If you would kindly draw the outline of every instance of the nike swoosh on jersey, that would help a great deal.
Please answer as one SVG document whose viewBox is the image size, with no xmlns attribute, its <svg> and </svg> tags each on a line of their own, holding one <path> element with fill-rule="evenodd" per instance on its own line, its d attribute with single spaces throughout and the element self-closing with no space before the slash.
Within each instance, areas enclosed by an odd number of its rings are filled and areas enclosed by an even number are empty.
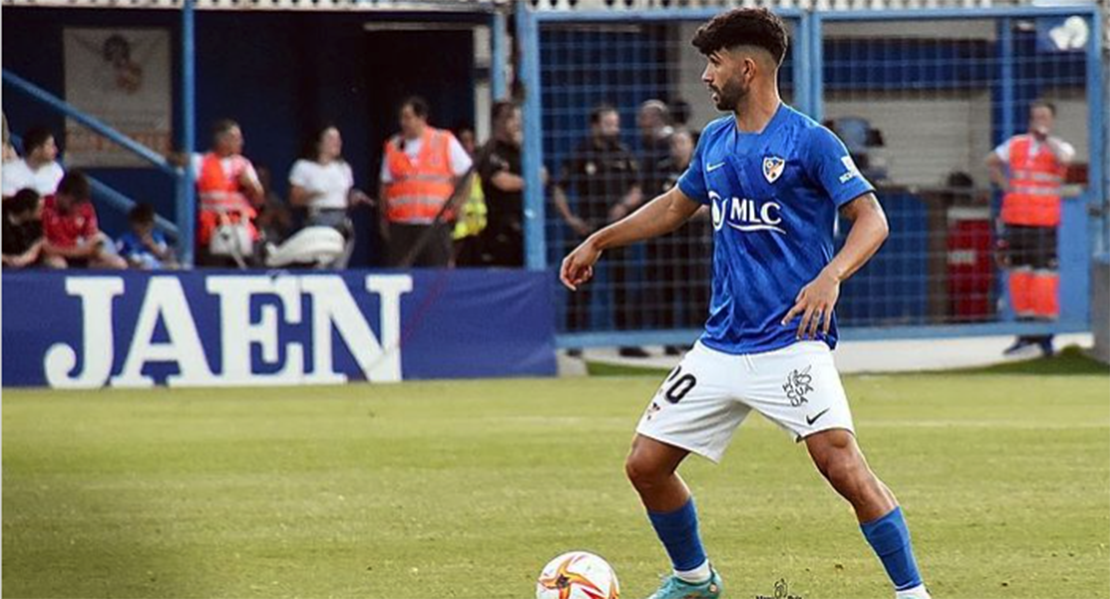
<svg viewBox="0 0 1110 599">
<path fill-rule="evenodd" d="M 723 162 L 716 164 L 712 165 L 708 165 L 706 169 L 706 172 L 711 172 L 718 169 L 726 164 L 725 162 Z"/>
</svg>

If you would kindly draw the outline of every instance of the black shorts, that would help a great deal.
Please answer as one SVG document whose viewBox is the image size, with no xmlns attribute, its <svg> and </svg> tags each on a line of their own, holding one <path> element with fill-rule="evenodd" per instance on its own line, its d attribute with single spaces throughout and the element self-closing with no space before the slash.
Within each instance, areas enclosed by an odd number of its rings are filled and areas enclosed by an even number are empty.
<svg viewBox="0 0 1110 599">
<path fill-rule="evenodd" d="M 1028 267 L 1041 270 L 1055 270 L 1058 264 L 1057 253 L 1057 227 L 1011 226 L 1007 225 L 1005 229 L 1005 237 L 1010 264 L 1015 267 Z"/>
</svg>

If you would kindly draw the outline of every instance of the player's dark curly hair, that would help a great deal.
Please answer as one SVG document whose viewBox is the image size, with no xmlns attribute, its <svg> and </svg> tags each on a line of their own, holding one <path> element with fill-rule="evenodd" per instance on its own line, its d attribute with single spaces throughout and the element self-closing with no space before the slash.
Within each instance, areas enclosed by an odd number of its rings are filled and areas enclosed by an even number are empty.
<svg viewBox="0 0 1110 599">
<path fill-rule="evenodd" d="M 739 8 L 717 15 L 698 28 L 691 43 L 704 55 L 708 56 L 719 50 L 732 48 L 742 45 L 754 46 L 767 50 L 780 66 L 788 46 L 788 36 L 785 24 L 777 15 L 764 8 Z"/>
</svg>

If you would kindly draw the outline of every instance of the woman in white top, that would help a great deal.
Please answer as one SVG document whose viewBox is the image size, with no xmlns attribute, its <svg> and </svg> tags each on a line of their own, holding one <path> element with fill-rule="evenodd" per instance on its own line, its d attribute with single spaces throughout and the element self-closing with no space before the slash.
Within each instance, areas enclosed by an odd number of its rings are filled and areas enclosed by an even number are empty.
<svg viewBox="0 0 1110 599">
<path fill-rule="evenodd" d="M 347 252 L 333 264 L 333 268 L 346 268 L 354 242 L 354 231 L 348 215 L 348 209 L 358 203 L 368 203 L 369 199 L 364 193 L 354 188 L 352 169 L 342 156 L 342 140 L 340 132 L 335 126 L 327 125 L 316 130 L 307 141 L 301 158 L 295 162 L 289 174 L 290 192 L 290 205 L 297 207 L 305 207 L 308 211 L 307 226 L 325 226 L 333 228 L 342 233 L 347 240 Z"/>
</svg>

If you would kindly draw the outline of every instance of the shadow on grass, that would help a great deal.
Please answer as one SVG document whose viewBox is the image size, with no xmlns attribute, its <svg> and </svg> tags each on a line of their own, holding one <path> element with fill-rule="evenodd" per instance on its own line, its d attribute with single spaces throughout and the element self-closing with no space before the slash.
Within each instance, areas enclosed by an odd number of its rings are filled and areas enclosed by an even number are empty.
<svg viewBox="0 0 1110 599">
<path fill-rule="evenodd" d="M 988 375 L 1004 374 L 1011 375 L 1110 375 L 1110 366 L 1087 356 L 1080 347 L 1070 346 L 1050 358 L 1041 358 L 1012 362 L 985 367 L 936 371 L 897 373 L 889 374 L 924 374 L 947 375 L 955 374 Z M 612 364 L 586 361 L 589 376 L 610 377 L 643 376 L 660 377 L 669 373 L 668 369 Z"/>
</svg>

